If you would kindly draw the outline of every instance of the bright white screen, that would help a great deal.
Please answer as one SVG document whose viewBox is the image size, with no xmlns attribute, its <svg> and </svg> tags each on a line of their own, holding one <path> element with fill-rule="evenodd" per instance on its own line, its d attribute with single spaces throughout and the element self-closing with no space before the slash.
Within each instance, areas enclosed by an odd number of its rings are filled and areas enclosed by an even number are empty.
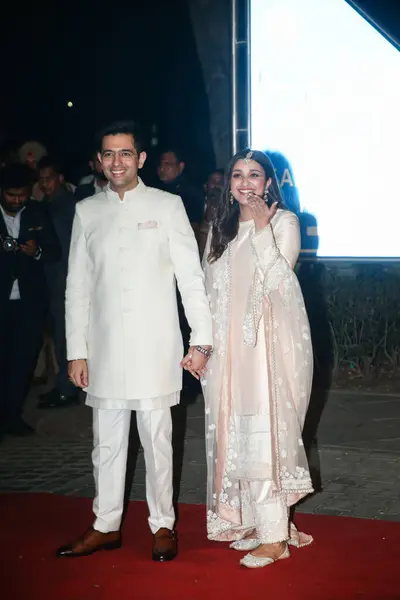
<svg viewBox="0 0 400 600">
<path fill-rule="evenodd" d="M 400 151 L 400 52 L 343 0 L 251 0 L 251 147 L 255 149 L 279 151 L 289 160 L 299 195 L 301 210 L 313 214 L 317 222 L 319 241 L 318 255 L 326 257 L 400 257 L 400 193 L 399 189 Z"/>
</svg>

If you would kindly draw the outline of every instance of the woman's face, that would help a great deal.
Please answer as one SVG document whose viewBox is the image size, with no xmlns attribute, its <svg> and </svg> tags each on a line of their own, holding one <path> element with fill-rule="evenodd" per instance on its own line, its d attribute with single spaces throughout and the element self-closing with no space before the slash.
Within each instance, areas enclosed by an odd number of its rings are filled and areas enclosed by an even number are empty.
<svg viewBox="0 0 400 600">
<path fill-rule="evenodd" d="M 248 196 L 250 192 L 259 196 L 263 196 L 265 189 L 268 188 L 271 183 L 271 177 L 267 181 L 266 179 L 264 170 L 262 166 L 254 160 L 249 160 L 239 159 L 235 164 L 232 171 L 230 182 L 231 193 L 235 199 L 239 204 L 246 205 L 248 204 Z"/>
</svg>

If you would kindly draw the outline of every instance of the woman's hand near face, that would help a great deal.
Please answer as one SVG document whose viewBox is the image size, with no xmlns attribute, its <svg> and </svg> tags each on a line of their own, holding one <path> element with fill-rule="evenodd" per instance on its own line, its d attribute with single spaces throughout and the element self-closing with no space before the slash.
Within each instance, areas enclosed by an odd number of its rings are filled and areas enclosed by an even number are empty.
<svg viewBox="0 0 400 600">
<path fill-rule="evenodd" d="M 272 219 L 275 215 L 277 211 L 278 207 L 278 202 L 275 202 L 270 208 L 267 204 L 264 198 L 255 194 L 256 193 L 250 193 L 248 197 L 248 206 L 250 207 L 255 224 L 256 231 L 260 231 L 269 225 Z"/>
</svg>

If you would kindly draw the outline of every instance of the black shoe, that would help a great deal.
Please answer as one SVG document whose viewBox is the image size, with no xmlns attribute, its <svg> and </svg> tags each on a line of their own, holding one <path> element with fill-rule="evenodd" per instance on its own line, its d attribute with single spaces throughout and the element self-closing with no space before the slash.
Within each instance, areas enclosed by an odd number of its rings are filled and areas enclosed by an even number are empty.
<svg viewBox="0 0 400 600">
<path fill-rule="evenodd" d="M 61 408 L 75 404 L 79 404 L 79 398 L 77 394 L 69 396 L 67 395 L 61 394 L 55 389 L 51 391 L 38 397 L 42 400 L 38 404 L 38 409 L 57 408 Z"/>
<path fill-rule="evenodd" d="M 29 425 L 21 419 L 10 422 L 6 428 L 6 433 L 13 436 L 22 437 L 33 435 L 35 432 L 34 428 Z"/>
</svg>

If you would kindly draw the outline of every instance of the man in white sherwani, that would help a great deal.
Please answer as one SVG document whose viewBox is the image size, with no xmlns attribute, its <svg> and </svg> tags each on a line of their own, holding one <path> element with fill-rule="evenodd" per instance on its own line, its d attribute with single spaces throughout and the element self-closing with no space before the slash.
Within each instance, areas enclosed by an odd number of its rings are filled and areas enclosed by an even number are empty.
<svg viewBox="0 0 400 600">
<path fill-rule="evenodd" d="M 71 241 L 66 296 L 66 332 L 70 380 L 87 391 L 87 404 L 93 408 L 94 451 L 92 455 L 96 488 L 93 510 L 97 519 L 79 540 L 57 549 L 57 557 L 80 557 L 104 549 L 118 548 L 121 544 L 120 529 L 123 503 L 131 410 L 137 411 L 137 423 L 146 465 L 146 493 L 149 510 L 149 523 L 153 536 L 153 559 L 161 561 L 174 559 L 177 553 L 172 496 L 172 425 L 170 408 L 178 403 L 182 384 L 182 369 L 183 348 L 179 325 L 176 296 L 176 279 L 191 330 L 191 347 L 183 365 L 197 377 L 203 373 L 212 346 L 212 323 L 196 241 L 181 199 L 177 196 L 145 186 L 137 174 L 147 158 L 133 123 L 118 123 L 103 131 L 99 140 L 99 159 L 109 183 L 103 191 L 77 204 Z"/>
</svg>

